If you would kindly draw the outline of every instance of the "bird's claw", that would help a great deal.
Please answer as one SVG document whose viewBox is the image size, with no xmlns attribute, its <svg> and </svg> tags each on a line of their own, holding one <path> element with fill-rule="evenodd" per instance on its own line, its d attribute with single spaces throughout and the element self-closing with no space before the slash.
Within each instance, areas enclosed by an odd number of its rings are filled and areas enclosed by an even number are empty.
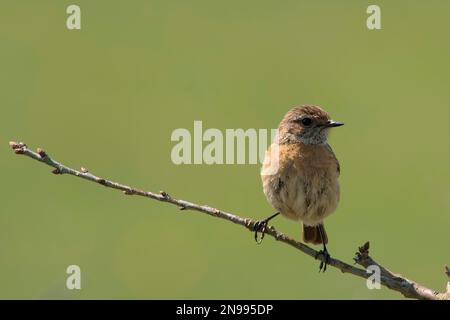
<svg viewBox="0 0 450 320">
<path fill-rule="evenodd" d="M 268 224 L 268 222 L 280 214 L 280 212 L 276 212 L 276 213 L 269 217 L 263 220 L 256 221 L 253 226 L 253 231 L 255 231 L 254 237 L 257 244 L 261 244 L 266 232 Z M 258 240 L 258 232 L 261 232 L 261 236 Z"/>
<path fill-rule="evenodd" d="M 264 239 L 265 234 L 268 223 L 268 219 L 264 219 L 266 220 L 262 220 L 256 221 L 253 227 L 253 229 L 255 232 L 254 237 L 257 244 L 261 244 L 263 239 Z M 258 232 L 261 232 L 261 236 L 259 239 L 258 236 Z"/>
<path fill-rule="evenodd" d="M 327 250 L 320 250 L 316 255 L 316 260 L 321 254 L 323 257 L 323 258 L 320 263 L 319 268 L 319 273 L 321 272 L 325 272 L 327 268 L 327 266 L 329 262 L 331 257 Z"/>
</svg>

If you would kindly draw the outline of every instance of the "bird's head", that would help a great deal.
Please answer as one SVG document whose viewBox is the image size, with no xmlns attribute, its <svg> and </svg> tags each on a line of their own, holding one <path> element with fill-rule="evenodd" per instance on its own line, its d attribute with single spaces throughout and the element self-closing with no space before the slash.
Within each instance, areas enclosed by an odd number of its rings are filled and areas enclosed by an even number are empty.
<svg viewBox="0 0 450 320">
<path fill-rule="evenodd" d="M 310 145 L 313 144 L 322 144 L 326 142 L 330 128 L 335 127 L 342 126 L 343 123 L 332 120 L 326 111 L 317 106 L 306 105 L 304 106 L 296 107 L 290 110 L 284 117 L 279 126 L 279 139 L 280 143 L 302 143 Z"/>
</svg>

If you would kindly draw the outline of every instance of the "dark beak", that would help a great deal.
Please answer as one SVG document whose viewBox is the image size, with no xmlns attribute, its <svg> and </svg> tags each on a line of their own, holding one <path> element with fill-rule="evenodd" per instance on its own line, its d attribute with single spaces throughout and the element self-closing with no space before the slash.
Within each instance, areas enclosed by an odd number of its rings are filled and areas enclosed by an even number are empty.
<svg viewBox="0 0 450 320">
<path fill-rule="evenodd" d="M 326 124 L 324 125 L 327 127 L 338 127 L 344 125 L 344 123 L 335 121 L 333 120 L 328 120 Z"/>
</svg>

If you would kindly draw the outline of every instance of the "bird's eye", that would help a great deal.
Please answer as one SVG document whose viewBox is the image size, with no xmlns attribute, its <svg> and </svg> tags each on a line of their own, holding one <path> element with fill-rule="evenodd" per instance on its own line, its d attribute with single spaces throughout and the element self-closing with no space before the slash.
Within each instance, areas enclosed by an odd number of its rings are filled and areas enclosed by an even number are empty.
<svg viewBox="0 0 450 320">
<path fill-rule="evenodd" d="M 312 119 L 307 117 L 305 119 L 304 117 L 301 121 L 301 123 L 305 126 L 310 126 L 312 123 Z"/>
</svg>

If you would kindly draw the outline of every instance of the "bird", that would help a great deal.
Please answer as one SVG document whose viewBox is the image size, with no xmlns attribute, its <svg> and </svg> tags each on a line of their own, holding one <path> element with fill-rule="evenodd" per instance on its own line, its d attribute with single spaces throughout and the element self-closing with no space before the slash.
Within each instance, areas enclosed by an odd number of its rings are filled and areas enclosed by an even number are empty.
<svg viewBox="0 0 450 320">
<path fill-rule="evenodd" d="M 262 241 L 268 222 L 280 214 L 288 219 L 303 223 L 303 242 L 318 245 L 323 245 L 323 249 L 318 253 L 324 256 L 320 263 L 319 270 L 325 272 L 330 258 L 327 248 L 328 239 L 323 220 L 336 210 L 340 199 L 340 187 L 339 183 L 340 165 L 338 160 L 327 140 L 331 128 L 342 126 L 344 123 L 332 120 L 327 112 L 319 106 L 313 105 L 302 105 L 293 108 L 286 113 L 279 125 L 275 139 L 266 152 L 261 172 L 261 176 L 264 193 L 268 201 L 277 212 L 266 219 L 257 221 L 254 225 L 255 239 L 258 243 Z M 263 233 L 258 241 L 258 232 Z"/>
</svg>

